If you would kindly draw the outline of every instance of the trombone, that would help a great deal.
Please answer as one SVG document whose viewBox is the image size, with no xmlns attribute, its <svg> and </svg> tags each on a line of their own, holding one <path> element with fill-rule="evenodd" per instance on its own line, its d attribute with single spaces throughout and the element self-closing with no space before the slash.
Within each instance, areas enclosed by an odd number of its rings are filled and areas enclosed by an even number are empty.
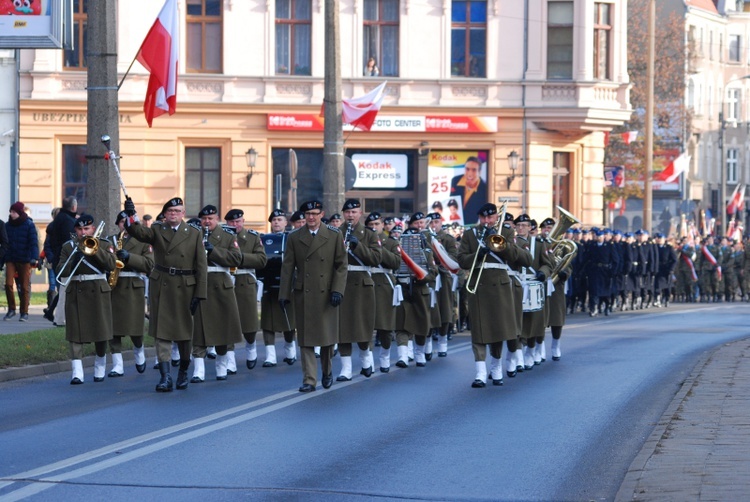
<svg viewBox="0 0 750 502">
<path fill-rule="evenodd" d="M 501 215 L 495 225 L 492 227 L 493 233 L 488 233 L 488 226 L 483 228 L 481 236 L 478 236 L 478 246 L 469 274 L 466 281 L 466 291 L 471 294 L 476 294 L 478 286 L 482 273 L 487 254 L 484 254 L 475 279 L 473 289 L 471 286 L 472 279 L 475 274 L 475 268 L 481 248 L 489 248 L 489 252 L 498 252 L 504 250 L 507 246 L 506 240 L 499 232 L 505 218 L 507 207 L 507 200 L 502 205 Z"/>
<path fill-rule="evenodd" d="M 55 280 L 63 287 L 67 287 L 67 286 L 81 264 L 87 256 L 94 256 L 98 252 L 99 246 L 99 238 L 105 226 L 105 222 L 101 221 L 97 228 L 96 233 L 92 236 L 87 236 L 83 238 L 79 245 L 75 246 L 73 251 L 60 269 L 60 273 L 64 271 L 76 256 L 78 261 L 77 261 L 68 276 L 62 281 L 59 277 Z"/>
</svg>

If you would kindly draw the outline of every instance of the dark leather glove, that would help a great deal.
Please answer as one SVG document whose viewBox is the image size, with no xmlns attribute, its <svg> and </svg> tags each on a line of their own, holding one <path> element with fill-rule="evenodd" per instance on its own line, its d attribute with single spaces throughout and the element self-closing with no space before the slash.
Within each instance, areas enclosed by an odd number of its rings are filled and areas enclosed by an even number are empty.
<svg viewBox="0 0 750 502">
<path fill-rule="evenodd" d="M 125 264 L 127 263 L 130 257 L 130 253 L 126 250 L 124 249 L 120 249 L 116 251 L 116 257 Z"/>
<path fill-rule="evenodd" d="M 544 282 L 546 279 L 546 275 L 541 271 L 537 271 L 536 274 L 536 280 L 542 282 Z"/>
<path fill-rule="evenodd" d="M 348 240 L 349 248 L 350 250 L 354 250 L 357 246 L 359 243 L 359 241 L 357 237 L 353 235 L 351 235 Z"/>
<path fill-rule="evenodd" d="M 481 259 L 485 256 L 490 252 L 489 248 L 485 246 L 480 246 L 477 252 L 477 259 Z"/>
<path fill-rule="evenodd" d="M 338 307 L 341 303 L 343 296 L 341 293 L 337 292 L 333 291 L 335 292 L 331 292 L 330 299 L 330 305 L 333 307 Z"/>
<path fill-rule="evenodd" d="M 136 209 L 134 204 L 131 198 L 127 197 L 124 204 L 124 209 L 130 217 L 131 216 L 135 214 L 136 214 Z"/>
<path fill-rule="evenodd" d="M 197 297 L 193 297 L 191 300 L 189 309 L 190 309 L 191 314 L 194 315 L 197 310 L 198 307 L 201 300 Z"/>
<path fill-rule="evenodd" d="M 568 277 L 568 274 L 564 271 L 562 271 L 558 274 L 558 278 L 559 277 L 561 282 L 563 282 L 567 281 Z"/>
<path fill-rule="evenodd" d="M 290 303 L 290 300 L 282 298 L 281 297 L 278 301 L 279 304 L 282 310 L 286 310 L 287 305 L 291 304 Z"/>
<path fill-rule="evenodd" d="M 205 249 L 207 253 L 207 255 L 210 255 L 214 248 L 213 244 L 209 241 L 206 241 L 204 244 Z"/>
</svg>

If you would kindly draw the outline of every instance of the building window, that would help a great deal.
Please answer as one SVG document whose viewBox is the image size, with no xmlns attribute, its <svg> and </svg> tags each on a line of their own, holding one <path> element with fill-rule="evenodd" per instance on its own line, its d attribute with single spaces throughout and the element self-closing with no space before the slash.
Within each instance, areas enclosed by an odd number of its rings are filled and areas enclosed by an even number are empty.
<svg viewBox="0 0 750 502">
<path fill-rule="evenodd" d="M 63 68 L 67 70 L 86 70 L 87 38 L 87 8 L 88 0 L 73 0 L 73 49 L 63 51 Z"/>
<path fill-rule="evenodd" d="M 603 3 L 596 3 L 595 8 L 594 37 L 594 78 L 602 80 L 611 80 L 610 53 L 612 28 L 611 19 L 611 4 Z"/>
<path fill-rule="evenodd" d="M 200 148 L 191 147 L 185 149 L 185 192 L 186 212 L 187 216 L 196 216 L 205 205 L 211 204 L 221 208 L 220 192 L 221 178 L 221 149 L 213 147 Z"/>
<path fill-rule="evenodd" d="M 729 35 L 729 62 L 740 62 L 741 42 L 740 35 Z"/>
<path fill-rule="evenodd" d="M 311 0 L 276 0 L 276 74 L 285 75 L 311 75 Z"/>
<path fill-rule="evenodd" d="M 451 60 L 451 75 L 465 77 L 486 77 L 486 46 L 487 6 L 486 1 L 478 0 L 459 1 L 453 0 L 452 5 L 451 46 L 452 53 Z"/>
<path fill-rule="evenodd" d="M 398 76 L 399 71 L 398 64 L 399 34 L 399 0 L 364 0 L 363 45 L 363 60 L 365 67 L 363 71 L 365 76 L 378 76 L 368 72 L 366 66 L 369 58 L 374 58 L 380 76 Z"/>
<path fill-rule="evenodd" d="M 732 121 L 736 122 L 739 118 L 740 94 L 740 89 L 736 88 L 727 89 L 726 102 L 726 106 L 727 110 L 725 120 Z"/>
<path fill-rule="evenodd" d="M 562 207 L 563 209 L 570 210 L 570 198 L 569 194 L 570 188 L 571 153 L 567 152 L 553 152 L 553 207 Z"/>
<path fill-rule="evenodd" d="M 550 1 L 548 5 L 547 50 L 547 79 L 572 79 L 573 71 L 573 56 L 574 6 L 572 1 Z"/>
<path fill-rule="evenodd" d="M 75 196 L 78 202 L 78 213 L 84 213 L 88 206 L 87 191 L 88 176 L 87 145 L 82 145 L 66 144 L 62 146 L 63 158 L 62 169 L 63 189 L 62 197 Z"/>
<path fill-rule="evenodd" d="M 223 17 L 222 0 L 187 0 L 187 12 L 186 16 L 187 34 L 187 72 L 200 73 L 222 73 L 222 33 Z"/>
<path fill-rule="evenodd" d="M 738 149 L 734 148 L 729 148 L 726 152 L 726 160 L 727 182 L 728 183 L 736 184 L 738 177 Z"/>
</svg>

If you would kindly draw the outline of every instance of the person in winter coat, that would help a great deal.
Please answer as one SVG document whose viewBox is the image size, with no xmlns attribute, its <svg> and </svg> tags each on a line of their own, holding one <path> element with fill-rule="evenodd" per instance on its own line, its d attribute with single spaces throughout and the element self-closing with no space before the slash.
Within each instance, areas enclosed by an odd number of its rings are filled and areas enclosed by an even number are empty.
<svg viewBox="0 0 750 502">
<path fill-rule="evenodd" d="M 25 212 L 23 203 L 19 201 L 10 206 L 9 219 L 6 226 L 9 244 L 8 249 L 3 259 L 6 267 L 5 289 L 8 303 L 8 310 L 4 318 L 5 322 L 11 319 L 16 315 L 16 305 L 14 289 L 14 279 L 18 275 L 20 316 L 19 321 L 24 322 L 28 320 L 28 313 L 30 294 L 31 269 L 36 266 L 39 255 L 39 247 L 37 230 L 33 222 Z"/>
</svg>

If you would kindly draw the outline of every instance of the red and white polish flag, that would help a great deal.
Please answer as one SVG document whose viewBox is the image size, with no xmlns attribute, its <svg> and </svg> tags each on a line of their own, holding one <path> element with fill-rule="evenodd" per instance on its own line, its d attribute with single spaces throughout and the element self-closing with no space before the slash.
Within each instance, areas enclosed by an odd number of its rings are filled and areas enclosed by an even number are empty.
<svg viewBox="0 0 750 502">
<path fill-rule="evenodd" d="M 621 134 L 624 143 L 627 145 L 636 140 L 638 136 L 638 131 L 630 131 L 626 132 Z"/>
<path fill-rule="evenodd" d="M 342 123 L 349 124 L 358 129 L 366 131 L 370 130 L 381 107 L 384 96 L 384 90 L 387 82 L 383 82 L 378 86 L 368 93 L 360 97 L 348 99 L 342 99 Z"/>
<path fill-rule="evenodd" d="M 177 0 L 166 0 L 155 22 L 149 31 L 138 52 L 137 59 L 150 73 L 146 97 L 144 103 L 144 111 L 147 122 L 151 128 L 153 119 L 165 113 L 174 114 L 176 109 L 176 93 L 178 69 L 178 59 L 180 43 L 179 36 L 179 20 L 177 8 Z"/>
</svg>

